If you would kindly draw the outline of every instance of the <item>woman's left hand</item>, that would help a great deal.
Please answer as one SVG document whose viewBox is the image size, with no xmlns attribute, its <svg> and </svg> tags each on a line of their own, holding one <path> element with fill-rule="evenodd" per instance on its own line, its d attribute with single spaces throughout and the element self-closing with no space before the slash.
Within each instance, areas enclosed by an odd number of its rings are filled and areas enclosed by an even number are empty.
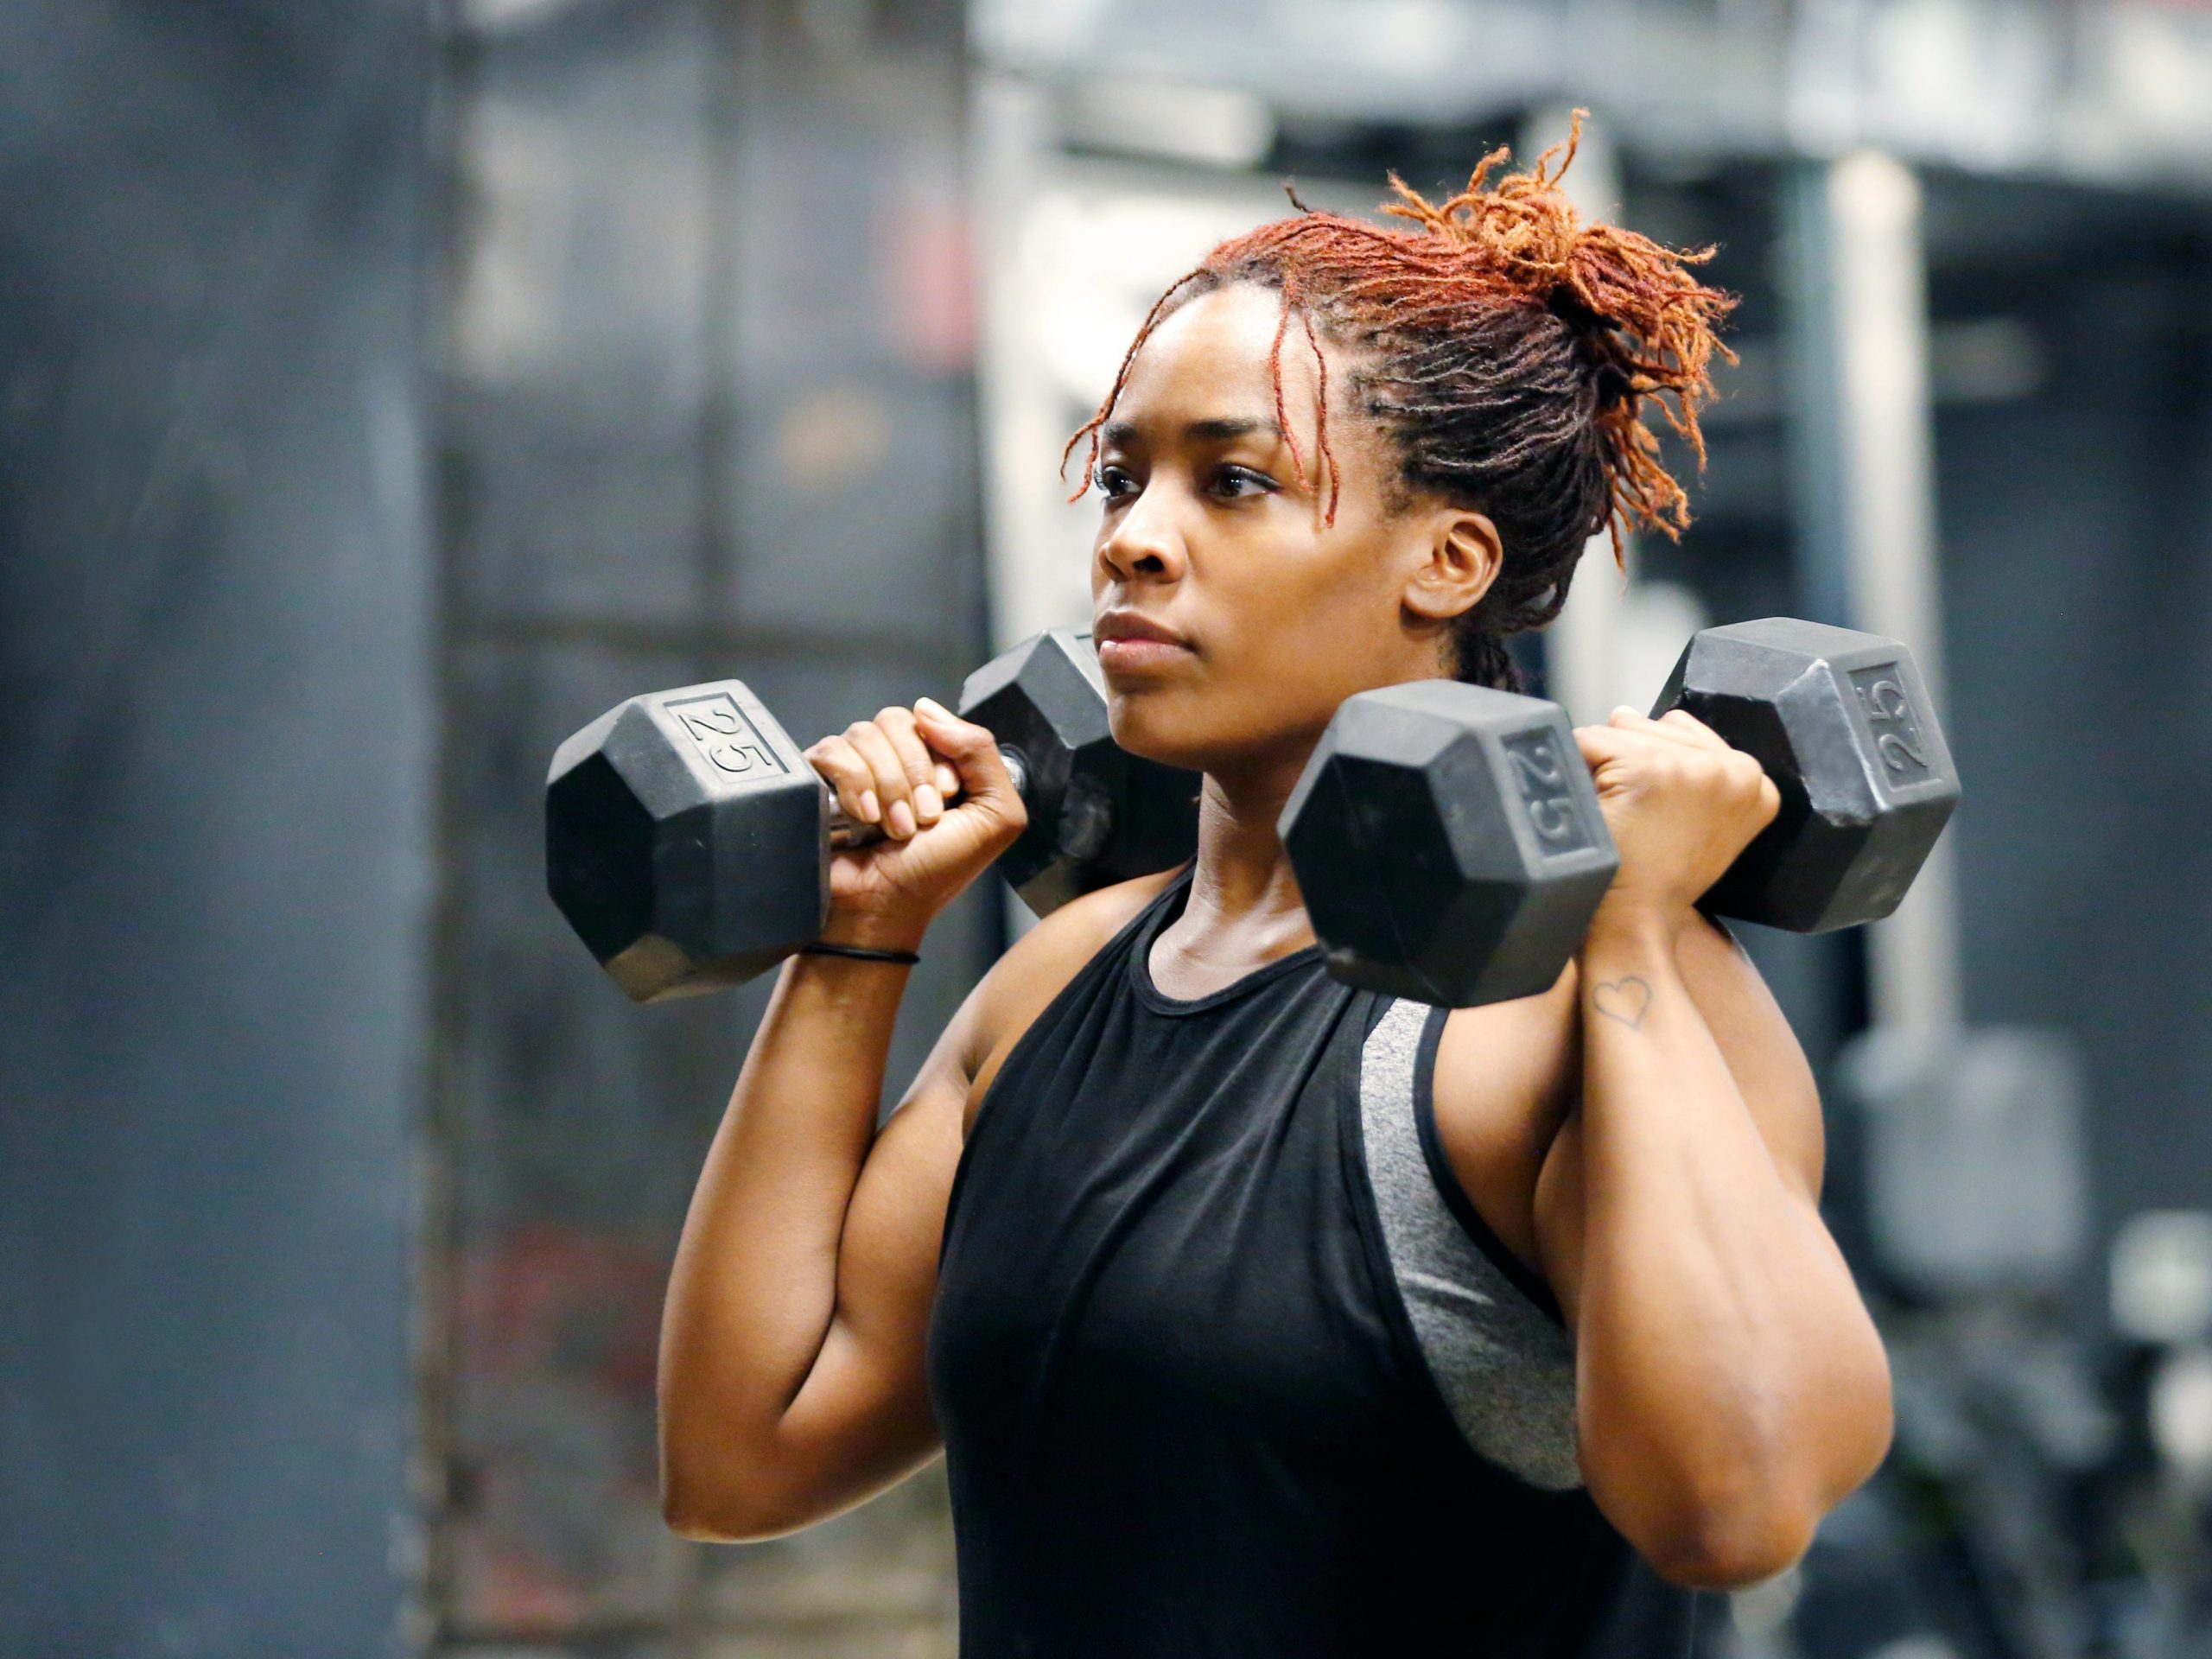
<svg viewBox="0 0 2212 1659">
<path fill-rule="evenodd" d="M 1620 855 L 1621 865 L 1604 902 L 1601 913 L 1649 911 L 1664 915 L 1685 915 L 1778 811 L 1780 794 L 1756 759 L 1732 747 L 1691 715 L 1676 709 L 1655 721 L 1624 707 L 1616 709 L 1605 725 L 1576 728 L 1575 738 L 1593 773 L 1599 804 Z"/>
</svg>

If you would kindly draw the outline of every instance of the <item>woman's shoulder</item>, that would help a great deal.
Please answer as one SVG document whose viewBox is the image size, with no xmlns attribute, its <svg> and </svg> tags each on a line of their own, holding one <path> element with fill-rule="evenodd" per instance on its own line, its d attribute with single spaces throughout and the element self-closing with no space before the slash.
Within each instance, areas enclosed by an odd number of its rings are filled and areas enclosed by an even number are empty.
<svg viewBox="0 0 2212 1659">
<path fill-rule="evenodd" d="M 976 1014 L 969 1044 L 969 1118 L 1007 1057 L 1038 1017 L 1097 954 L 1183 872 L 1178 868 L 1100 888 L 1061 906 L 1018 939 L 991 969 L 976 993 Z"/>
</svg>

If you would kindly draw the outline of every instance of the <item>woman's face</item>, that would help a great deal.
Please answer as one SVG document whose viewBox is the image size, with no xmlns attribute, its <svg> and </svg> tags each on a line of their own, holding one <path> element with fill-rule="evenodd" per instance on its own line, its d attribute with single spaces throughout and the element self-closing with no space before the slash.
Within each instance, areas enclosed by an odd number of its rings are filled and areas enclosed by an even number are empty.
<svg viewBox="0 0 2212 1659">
<path fill-rule="evenodd" d="M 1295 316 L 1281 349 L 1283 405 L 1306 464 L 1303 486 L 1277 419 L 1268 358 L 1280 315 L 1280 294 L 1247 283 L 1214 290 L 1173 312 L 1137 353 L 1102 437 L 1095 483 L 1103 505 L 1091 569 L 1095 624 L 1116 741 L 1138 755 L 1221 775 L 1300 766 L 1342 700 L 1359 690 L 1448 672 L 1448 623 L 1478 601 L 1498 567 L 1497 532 L 1483 515 L 1427 499 L 1392 512 L 1386 489 L 1395 465 L 1382 434 L 1344 395 L 1354 363 L 1326 341 L 1333 480 L 1319 467 L 1318 362 Z M 1332 483 L 1337 489 L 1335 523 L 1323 523 Z"/>
</svg>

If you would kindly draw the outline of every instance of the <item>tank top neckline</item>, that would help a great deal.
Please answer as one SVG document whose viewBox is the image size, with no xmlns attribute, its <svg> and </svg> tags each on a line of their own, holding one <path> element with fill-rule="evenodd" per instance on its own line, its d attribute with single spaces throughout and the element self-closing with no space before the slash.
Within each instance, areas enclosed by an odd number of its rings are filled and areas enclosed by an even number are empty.
<svg viewBox="0 0 2212 1659">
<path fill-rule="evenodd" d="M 1138 1000 L 1152 1012 L 1171 1017 L 1184 1017 L 1204 1013 L 1249 995 L 1299 969 L 1319 963 L 1322 952 L 1318 942 L 1262 964 L 1228 984 L 1196 999 L 1177 999 L 1159 989 L 1151 975 L 1148 958 L 1159 935 L 1182 913 L 1194 875 L 1194 867 L 1185 870 L 1152 901 L 1150 916 L 1142 922 L 1134 941 L 1128 963 L 1129 983 Z"/>
</svg>

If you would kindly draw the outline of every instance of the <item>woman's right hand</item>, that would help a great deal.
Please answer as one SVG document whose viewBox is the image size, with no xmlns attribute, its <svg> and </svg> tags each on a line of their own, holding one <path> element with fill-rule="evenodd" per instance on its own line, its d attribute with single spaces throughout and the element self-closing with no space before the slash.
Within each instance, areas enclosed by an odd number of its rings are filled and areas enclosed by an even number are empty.
<svg viewBox="0 0 2212 1659">
<path fill-rule="evenodd" d="M 804 755 L 835 792 L 841 809 L 849 819 L 881 828 L 885 839 L 832 854 L 831 905 L 824 940 L 880 948 L 915 950 L 930 921 L 1020 835 L 1028 819 L 991 733 L 925 697 L 909 708 L 893 706 L 810 747 Z"/>
</svg>

